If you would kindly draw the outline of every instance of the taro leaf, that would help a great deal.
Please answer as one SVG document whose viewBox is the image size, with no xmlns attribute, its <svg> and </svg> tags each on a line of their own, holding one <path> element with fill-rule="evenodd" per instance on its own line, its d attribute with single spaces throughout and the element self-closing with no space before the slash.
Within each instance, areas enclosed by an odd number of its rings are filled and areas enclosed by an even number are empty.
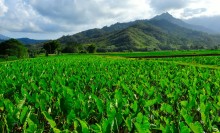
<svg viewBox="0 0 220 133">
<path fill-rule="evenodd" d="M 26 98 L 26 96 L 24 99 L 20 100 L 18 104 L 17 103 L 17 107 L 19 110 L 22 109 L 23 105 L 25 104 Z"/>
<path fill-rule="evenodd" d="M 93 132 L 98 133 L 102 133 L 102 129 L 100 125 L 96 124 L 94 125 L 92 125 L 90 126 L 93 131 Z"/>
<path fill-rule="evenodd" d="M 142 113 L 138 113 L 138 114 L 136 118 L 136 122 L 141 123 L 142 123 L 143 115 Z"/>
<path fill-rule="evenodd" d="M 61 133 L 61 131 L 59 129 L 55 128 L 53 128 L 53 132 L 56 133 Z"/>
<path fill-rule="evenodd" d="M 60 99 L 60 107 L 62 112 L 67 115 L 69 114 L 73 106 L 73 100 L 71 98 L 71 96 L 70 98 L 67 94 L 67 96 Z"/>
<path fill-rule="evenodd" d="M 86 122 L 79 119 L 76 119 L 80 122 L 81 128 L 82 133 L 89 133 L 89 129 Z"/>
<path fill-rule="evenodd" d="M 37 131 L 37 124 L 36 124 L 29 118 L 27 119 L 28 127 L 26 130 L 27 133 L 32 133 L 36 131 Z"/>
<path fill-rule="evenodd" d="M 134 123 L 134 124 L 136 128 L 136 130 L 140 133 L 145 133 L 145 131 L 143 129 L 141 124 L 137 122 Z"/>
<path fill-rule="evenodd" d="M 152 86 L 148 89 L 146 89 L 147 93 L 149 96 L 149 97 L 153 96 L 154 92 L 155 94 L 155 90 L 154 86 Z"/>
<path fill-rule="evenodd" d="M 29 111 L 28 107 L 24 106 L 22 109 L 22 111 L 20 115 L 20 123 L 24 124 L 25 120 L 26 122 L 27 115 Z"/>
<path fill-rule="evenodd" d="M 149 107 L 157 103 L 158 101 L 157 97 L 156 99 L 151 100 L 147 100 L 145 103 L 145 107 Z"/>
<path fill-rule="evenodd" d="M 189 126 L 186 126 L 182 121 L 180 124 L 180 133 L 190 133 L 191 130 L 187 127 Z"/>
<path fill-rule="evenodd" d="M 143 116 L 143 114 L 142 113 L 138 113 L 137 117 L 136 118 L 136 122 L 134 124 L 136 128 L 139 133 L 148 132 L 149 132 L 150 124 L 147 117 Z"/>
<path fill-rule="evenodd" d="M 45 111 L 44 110 L 43 114 L 45 118 L 48 122 L 49 123 L 51 128 L 52 128 L 54 133 L 60 133 L 61 131 L 60 130 L 56 128 L 56 123 L 55 122 L 49 114 Z"/>
<path fill-rule="evenodd" d="M 93 95 L 92 97 L 94 98 L 98 109 L 100 113 L 103 113 L 103 103 L 102 102 L 97 96 Z"/>
<path fill-rule="evenodd" d="M 163 130 L 164 133 L 172 133 L 171 128 L 171 126 L 170 125 L 166 125 L 164 129 Z"/>
<path fill-rule="evenodd" d="M 115 115 L 115 120 L 116 120 L 118 125 L 119 125 L 123 122 L 123 118 L 122 113 L 117 112 L 116 117 Z"/>
<path fill-rule="evenodd" d="M 136 113 L 138 109 L 138 105 L 137 101 L 133 101 L 135 102 L 131 105 L 131 107 L 135 113 Z"/>
<path fill-rule="evenodd" d="M 181 112 L 181 114 L 188 125 L 193 122 L 193 118 L 187 114 L 187 110 L 186 109 L 182 109 Z"/>
<path fill-rule="evenodd" d="M 29 94 L 27 90 L 22 87 L 21 90 L 22 96 L 24 97 L 29 96 Z"/>
<path fill-rule="evenodd" d="M 194 122 L 196 123 L 190 123 L 189 126 L 194 133 L 203 133 L 204 132 L 202 126 L 199 122 Z"/>
<path fill-rule="evenodd" d="M 116 114 L 116 110 L 111 102 L 107 102 L 107 115 L 109 119 L 114 120 Z"/>
<path fill-rule="evenodd" d="M 187 107 L 188 105 L 188 101 L 182 101 L 180 102 L 183 107 Z"/>
<path fill-rule="evenodd" d="M 41 99 L 39 102 L 40 108 L 43 112 L 44 111 L 46 110 L 46 104 L 45 99 Z"/>
<path fill-rule="evenodd" d="M 102 123 L 102 131 L 103 133 L 110 132 L 111 128 L 111 125 L 108 119 L 104 119 L 104 121 Z"/>
<path fill-rule="evenodd" d="M 67 123 L 70 124 L 75 120 L 76 116 L 74 111 L 72 109 L 69 114 L 67 116 Z"/>
<path fill-rule="evenodd" d="M 0 97 L 1 98 L 0 103 L 0 112 L 3 111 L 4 111 L 4 104 L 3 100 L 4 102 L 3 98 Z"/>
<path fill-rule="evenodd" d="M 55 122 L 49 114 L 50 113 L 48 113 L 45 111 L 42 112 L 42 113 L 47 121 L 48 121 L 51 127 L 54 128 L 56 127 L 56 123 Z"/>
<path fill-rule="evenodd" d="M 150 125 L 149 120 L 146 116 L 143 116 L 142 126 L 145 131 L 148 131 L 150 129 Z"/>
<path fill-rule="evenodd" d="M 161 110 L 166 112 L 170 114 L 172 114 L 173 110 L 172 106 L 168 104 L 162 104 L 161 109 Z"/>
<path fill-rule="evenodd" d="M 125 122 L 128 129 L 130 132 L 132 129 L 132 120 L 130 116 L 126 118 Z"/>
<path fill-rule="evenodd" d="M 32 88 L 34 91 L 38 91 L 39 90 L 38 86 L 34 83 L 31 83 Z"/>
<path fill-rule="evenodd" d="M 11 130 L 14 124 L 18 122 L 19 114 L 19 110 L 17 108 L 16 109 L 14 105 L 10 100 L 6 99 L 4 101 L 5 111 L 6 109 L 8 113 L 6 117 L 5 116 L 6 120 L 5 118 L 5 123 L 7 123 L 9 129 Z"/>
<path fill-rule="evenodd" d="M 115 90 L 115 96 L 114 94 L 115 100 L 115 104 L 117 108 L 121 108 L 122 106 L 122 94 L 120 90 Z"/>
</svg>

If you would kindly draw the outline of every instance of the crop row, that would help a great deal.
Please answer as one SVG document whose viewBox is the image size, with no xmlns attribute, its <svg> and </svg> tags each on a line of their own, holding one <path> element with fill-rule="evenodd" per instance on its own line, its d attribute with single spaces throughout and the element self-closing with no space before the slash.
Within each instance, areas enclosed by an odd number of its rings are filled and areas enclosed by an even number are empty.
<svg viewBox="0 0 220 133">
<path fill-rule="evenodd" d="M 181 132 L 185 133 L 194 132 L 214 132 L 220 130 L 220 93 L 219 91 L 220 71 L 216 70 L 184 66 L 180 66 L 173 64 L 125 59 L 119 59 L 103 58 L 99 56 L 85 55 L 67 55 L 65 56 L 32 59 L 0 64 L 0 100 L 0 129 L 4 132 L 34 132 L 113 132 Z"/>
<path fill-rule="evenodd" d="M 176 58 L 172 58 L 160 59 L 156 59 L 159 60 L 174 61 L 182 62 L 191 63 L 197 64 L 208 65 L 215 65 L 220 66 L 220 56 L 214 56 L 206 57 L 202 56 L 200 57 L 192 57 Z"/>
</svg>

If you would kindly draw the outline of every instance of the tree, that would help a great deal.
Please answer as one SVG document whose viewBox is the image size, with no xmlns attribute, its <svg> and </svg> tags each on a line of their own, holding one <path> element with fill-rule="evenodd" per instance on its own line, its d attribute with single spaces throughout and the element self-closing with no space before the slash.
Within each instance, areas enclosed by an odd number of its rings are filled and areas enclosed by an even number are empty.
<svg viewBox="0 0 220 133">
<path fill-rule="evenodd" d="M 23 58 L 28 56 L 28 51 L 27 49 L 22 43 L 15 39 L 10 39 L 6 41 L 5 41 L 0 44 L 0 55 L 16 56 L 18 58 Z"/>
<path fill-rule="evenodd" d="M 53 54 L 57 52 L 59 55 L 59 53 L 61 50 L 61 44 L 57 41 L 51 41 L 44 43 L 43 48 L 45 49 L 46 53 L 46 55 L 51 54 Z"/>
<path fill-rule="evenodd" d="M 95 53 L 97 48 L 96 49 L 96 45 L 92 44 L 88 46 L 87 49 L 88 53 Z"/>
<path fill-rule="evenodd" d="M 75 46 L 66 46 L 62 51 L 62 53 L 78 53 L 79 51 L 77 47 Z"/>
</svg>

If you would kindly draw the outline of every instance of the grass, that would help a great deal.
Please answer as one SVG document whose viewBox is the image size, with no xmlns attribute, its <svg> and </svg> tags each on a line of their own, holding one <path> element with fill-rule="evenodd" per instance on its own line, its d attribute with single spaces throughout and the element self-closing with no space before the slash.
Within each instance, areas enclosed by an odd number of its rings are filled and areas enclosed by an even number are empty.
<svg viewBox="0 0 220 133">
<path fill-rule="evenodd" d="M 14 56 L 10 56 L 6 59 L 4 58 L 0 58 L 0 62 L 4 62 L 11 61 L 18 60 L 18 58 Z"/>
<path fill-rule="evenodd" d="M 147 52 L 122 52 L 106 53 L 100 55 L 102 55 L 114 56 L 131 57 L 139 57 L 156 56 L 167 56 L 184 55 L 197 55 L 208 54 L 212 54 L 217 55 L 215 54 L 220 54 L 220 50 L 192 50 L 188 51 L 163 51 Z M 98 55 L 99 55 L 101 54 L 99 52 Z"/>
</svg>

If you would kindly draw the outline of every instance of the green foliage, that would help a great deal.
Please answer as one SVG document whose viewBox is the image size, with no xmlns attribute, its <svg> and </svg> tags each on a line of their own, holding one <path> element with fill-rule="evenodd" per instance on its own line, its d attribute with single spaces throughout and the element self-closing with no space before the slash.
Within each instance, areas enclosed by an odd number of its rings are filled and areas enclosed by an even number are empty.
<svg viewBox="0 0 220 133">
<path fill-rule="evenodd" d="M 12 62 L 0 63 L 0 100 L 0 130 L 3 132 L 142 132 L 174 132 L 188 133 L 193 132 L 197 133 L 204 132 L 214 132 L 220 129 L 219 121 L 220 100 L 219 91 L 220 71 L 213 69 L 177 65 L 172 62 L 166 63 L 154 60 L 141 60 L 118 58 L 107 58 L 95 55 L 65 55 L 46 58 L 38 58 Z M 182 58 L 183 62 L 186 59 Z"/>
<path fill-rule="evenodd" d="M 43 48 L 45 49 L 46 53 L 46 55 L 51 54 L 55 54 L 57 52 L 58 54 L 61 50 L 61 44 L 57 41 L 50 41 L 45 43 L 44 42 Z"/>
<path fill-rule="evenodd" d="M 92 44 L 90 44 L 87 48 L 87 52 L 90 53 L 95 53 L 97 48 L 96 45 Z"/>
<path fill-rule="evenodd" d="M 0 55 L 16 56 L 18 58 L 23 58 L 28 56 L 27 48 L 23 47 L 25 46 L 17 40 L 13 39 L 10 39 L 1 43 L 0 44 Z"/>
<path fill-rule="evenodd" d="M 183 50 L 196 49 L 194 50 L 203 49 L 216 49 L 220 42 L 218 34 L 217 36 L 207 34 L 207 33 L 196 31 L 186 27 L 177 25 L 169 21 L 161 19 L 155 19 L 151 20 L 143 20 L 125 23 L 118 23 L 109 27 L 104 27 L 101 29 L 93 29 L 81 32 L 71 36 L 64 36 L 57 40 L 65 44 L 71 43 L 69 42 L 80 44 L 78 45 L 83 45 L 92 43 L 97 45 L 97 51 L 102 52 L 113 51 L 117 51 L 117 52 L 133 50 L 134 51 L 143 51 L 166 50 Z"/>
<path fill-rule="evenodd" d="M 62 50 L 62 53 L 78 53 L 79 51 L 77 46 L 73 46 L 69 45 L 68 46 L 64 46 L 66 47 Z"/>
</svg>

